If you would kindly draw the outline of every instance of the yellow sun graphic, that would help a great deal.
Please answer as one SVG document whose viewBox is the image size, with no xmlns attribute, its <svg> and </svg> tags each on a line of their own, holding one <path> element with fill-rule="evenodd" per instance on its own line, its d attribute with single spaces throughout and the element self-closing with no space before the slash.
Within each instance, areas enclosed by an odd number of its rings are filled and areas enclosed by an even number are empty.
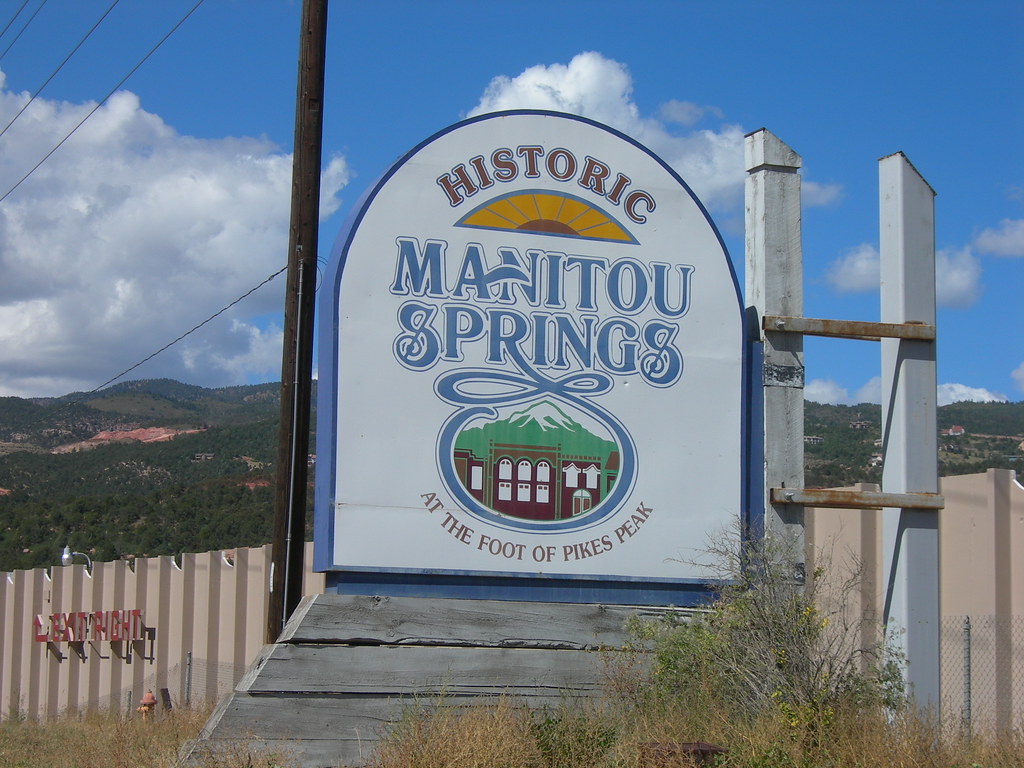
<svg viewBox="0 0 1024 768">
<path fill-rule="evenodd" d="M 636 240 L 631 233 L 610 216 L 579 198 L 568 194 L 545 191 L 520 191 L 491 200 L 475 208 L 457 222 L 455 226 L 496 230 L 513 230 L 576 238 L 636 244 Z"/>
</svg>

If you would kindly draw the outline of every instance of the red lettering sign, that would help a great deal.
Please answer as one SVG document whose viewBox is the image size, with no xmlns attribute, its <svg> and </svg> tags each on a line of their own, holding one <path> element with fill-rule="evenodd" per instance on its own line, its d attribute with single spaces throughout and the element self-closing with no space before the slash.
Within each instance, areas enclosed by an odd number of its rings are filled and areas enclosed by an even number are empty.
<svg viewBox="0 0 1024 768">
<path fill-rule="evenodd" d="M 36 614 L 33 621 L 34 635 L 35 642 L 45 642 L 49 639 L 48 636 L 49 635 L 48 622 L 43 616 Z"/>
<path fill-rule="evenodd" d="M 33 619 L 33 639 L 37 642 L 70 642 L 107 641 L 111 642 L 144 640 L 144 626 L 141 609 L 122 609 L 120 610 L 87 612 L 83 611 L 58 613 L 47 615 L 35 615 Z"/>
</svg>

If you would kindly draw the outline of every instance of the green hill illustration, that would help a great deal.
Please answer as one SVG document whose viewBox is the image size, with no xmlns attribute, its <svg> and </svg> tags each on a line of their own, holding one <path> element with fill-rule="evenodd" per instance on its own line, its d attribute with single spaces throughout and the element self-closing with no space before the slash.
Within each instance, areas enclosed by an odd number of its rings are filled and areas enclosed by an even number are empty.
<svg viewBox="0 0 1024 768">
<path fill-rule="evenodd" d="M 606 465 L 609 457 L 618 450 L 615 443 L 595 435 L 569 416 L 562 408 L 548 400 L 542 400 L 512 414 L 506 419 L 463 430 L 455 441 L 456 450 L 467 450 L 477 455 L 487 455 L 491 444 L 511 444 L 545 448 L 555 448 L 567 455 L 582 455 L 603 457 Z"/>
</svg>

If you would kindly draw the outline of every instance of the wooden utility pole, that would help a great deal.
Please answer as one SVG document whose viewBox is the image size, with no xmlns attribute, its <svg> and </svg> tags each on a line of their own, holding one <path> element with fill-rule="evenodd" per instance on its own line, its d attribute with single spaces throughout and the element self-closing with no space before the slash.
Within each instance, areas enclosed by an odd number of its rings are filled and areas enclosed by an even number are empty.
<svg viewBox="0 0 1024 768">
<path fill-rule="evenodd" d="M 302 587 L 309 449 L 313 324 L 317 258 L 326 34 L 327 0 L 303 0 L 301 19 L 293 158 L 292 191 L 281 381 L 281 407 L 267 641 L 273 643 L 302 596 Z"/>
</svg>

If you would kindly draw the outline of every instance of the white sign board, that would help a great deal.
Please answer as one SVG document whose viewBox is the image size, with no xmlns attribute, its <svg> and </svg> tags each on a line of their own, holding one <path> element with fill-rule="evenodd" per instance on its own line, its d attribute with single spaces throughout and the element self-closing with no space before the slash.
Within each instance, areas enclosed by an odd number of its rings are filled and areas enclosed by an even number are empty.
<svg viewBox="0 0 1024 768">
<path fill-rule="evenodd" d="M 740 519 L 743 481 L 743 322 L 737 283 L 721 239 L 699 201 L 671 169 L 637 142 L 594 122 L 555 113 L 511 112 L 471 119 L 438 133 L 402 158 L 369 192 L 339 237 L 321 289 L 315 558 L 317 569 L 342 574 L 398 574 L 421 586 L 442 575 L 486 582 L 487 576 L 642 583 L 705 581 L 710 574 L 699 564 L 709 537 Z"/>
</svg>

